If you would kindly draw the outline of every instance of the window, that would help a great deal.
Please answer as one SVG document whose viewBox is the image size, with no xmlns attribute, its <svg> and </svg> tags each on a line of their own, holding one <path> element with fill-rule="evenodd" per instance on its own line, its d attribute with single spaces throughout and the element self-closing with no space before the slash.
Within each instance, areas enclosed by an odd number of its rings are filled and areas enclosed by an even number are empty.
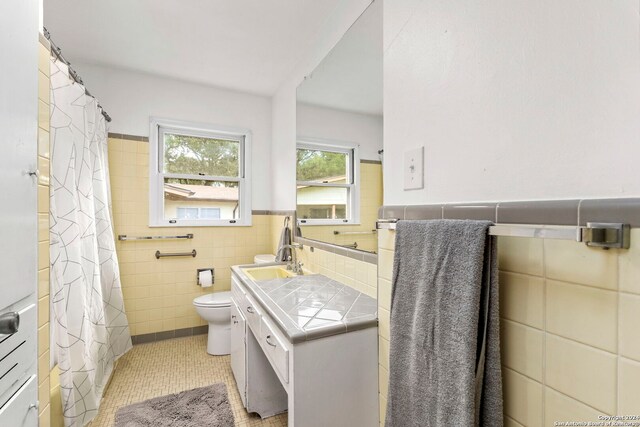
<svg viewBox="0 0 640 427">
<path fill-rule="evenodd" d="M 233 130 L 166 120 L 152 119 L 150 138 L 150 226 L 157 226 L 251 225 L 250 182 L 248 175 L 250 134 L 247 130 Z"/>
<path fill-rule="evenodd" d="M 312 225 L 335 224 L 353 224 L 359 222 L 359 161 L 357 147 L 347 147 L 329 144 L 309 142 L 304 141 L 297 144 L 297 165 L 296 169 L 297 191 L 297 216 L 301 223 Z"/>
<path fill-rule="evenodd" d="M 177 207 L 177 219 L 220 219 L 220 208 L 209 208 L 187 207 Z"/>
</svg>

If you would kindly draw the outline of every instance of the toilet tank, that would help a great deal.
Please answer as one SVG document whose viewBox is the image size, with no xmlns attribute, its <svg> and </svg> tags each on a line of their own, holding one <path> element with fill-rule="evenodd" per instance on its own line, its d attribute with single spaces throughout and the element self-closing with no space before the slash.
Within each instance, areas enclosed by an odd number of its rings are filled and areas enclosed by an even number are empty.
<svg viewBox="0 0 640 427">
<path fill-rule="evenodd" d="M 271 263 L 275 261 L 275 255 L 271 254 L 259 254 L 254 257 L 254 263 L 257 264 L 267 263 Z"/>
</svg>

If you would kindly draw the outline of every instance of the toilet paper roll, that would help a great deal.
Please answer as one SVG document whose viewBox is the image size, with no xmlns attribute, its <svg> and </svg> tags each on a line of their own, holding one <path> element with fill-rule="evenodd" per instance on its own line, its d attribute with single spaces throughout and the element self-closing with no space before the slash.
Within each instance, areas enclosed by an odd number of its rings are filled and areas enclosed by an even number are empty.
<svg viewBox="0 0 640 427">
<path fill-rule="evenodd" d="M 205 271 L 200 271 L 198 274 L 198 284 L 202 287 L 211 287 L 213 283 L 213 279 L 211 270 L 203 270 Z"/>
</svg>

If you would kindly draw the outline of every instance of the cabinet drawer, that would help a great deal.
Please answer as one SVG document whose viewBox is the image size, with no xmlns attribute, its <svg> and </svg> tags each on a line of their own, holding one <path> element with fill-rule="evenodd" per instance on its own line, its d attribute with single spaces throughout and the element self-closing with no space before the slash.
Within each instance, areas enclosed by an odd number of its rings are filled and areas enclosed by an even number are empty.
<svg viewBox="0 0 640 427">
<path fill-rule="evenodd" d="M 38 422 L 38 409 L 36 405 L 37 393 L 37 384 L 36 377 L 34 374 L 11 398 L 5 405 L 0 408 L 0 425 L 4 426 L 21 427 L 37 426 Z"/>
<path fill-rule="evenodd" d="M 288 384 L 289 374 L 288 370 L 289 366 L 289 352 L 288 347 L 285 343 L 285 338 L 278 332 L 276 332 L 276 327 L 269 321 L 264 316 L 261 320 L 260 333 L 260 344 L 271 363 L 282 379 Z"/>
<path fill-rule="evenodd" d="M 260 327 L 260 320 L 263 315 L 262 311 L 259 307 L 258 303 L 251 297 L 247 294 L 245 297 L 245 303 L 240 308 L 242 312 L 245 317 L 247 322 L 256 335 L 257 336 L 259 335 Z"/>
<path fill-rule="evenodd" d="M 37 312 L 35 304 L 31 304 L 19 312 L 20 318 L 20 324 L 17 332 L 10 335 L 0 335 L 0 396 L 17 381 L 26 378 L 35 372 L 37 332 Z"/>
</svg>

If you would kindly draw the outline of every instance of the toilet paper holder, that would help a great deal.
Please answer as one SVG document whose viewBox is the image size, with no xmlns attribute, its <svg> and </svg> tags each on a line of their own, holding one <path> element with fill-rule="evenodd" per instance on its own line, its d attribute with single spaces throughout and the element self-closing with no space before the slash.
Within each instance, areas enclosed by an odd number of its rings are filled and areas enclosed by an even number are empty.
<svg viewBox="0 0 640 427">
<path fill-rule="evenodd" d="M 200 272 L 207 271 L 211 271 L 212 281 L 213 284 L 215 281 L 215 273 L 214 275 L 215 269 L 213 268 L 199 268 L 201 269 L 197 269 L 196 276 L 196 282 L 198 286 L 201 286 L 199 282 L 199 278 Z"/>
</svg>

